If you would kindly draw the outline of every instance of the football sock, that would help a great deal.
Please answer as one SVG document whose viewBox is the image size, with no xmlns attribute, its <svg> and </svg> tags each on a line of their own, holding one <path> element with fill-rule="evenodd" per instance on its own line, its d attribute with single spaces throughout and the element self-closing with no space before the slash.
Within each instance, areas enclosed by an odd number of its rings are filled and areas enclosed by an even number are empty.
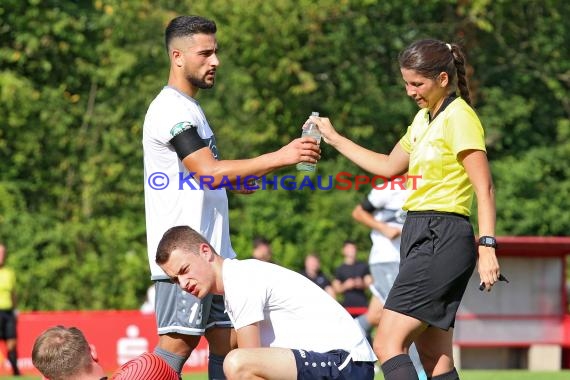
<svg viewBox="0 0 570 380">
<path fill-rule="evenodd" d="M 223 371 L 223 364 L 225 356 L 216 355 L 209 352 L 208 371 L 208 380 L 225 380 L 226 378 Z"/>
<path fill-rule="evenodd" d="M 13 370 L 13 374 L 16 375 L 20 375 L 20 373 L 17 362 L 17 354 L 16 349 L 11 349 L 13 350 L 8 351 L 8 358 Z"/>
<path fill-rule="evenodd" d="M 180 374 L 185 363 L 188 357 L 183 356 L 175 354 L 160 348 L 156 346 L 154 353 L 161 357 L 164 360 L 178 373 Z"/>
<path fill-rule="evenodd" d="M 411 380 L 413 379 L 418 380 L 418 376 L 416 371 L 410 358 L 407 354 L 401 354 L 391 358 L 381 365 L 385 380 Z"/>
</svg>

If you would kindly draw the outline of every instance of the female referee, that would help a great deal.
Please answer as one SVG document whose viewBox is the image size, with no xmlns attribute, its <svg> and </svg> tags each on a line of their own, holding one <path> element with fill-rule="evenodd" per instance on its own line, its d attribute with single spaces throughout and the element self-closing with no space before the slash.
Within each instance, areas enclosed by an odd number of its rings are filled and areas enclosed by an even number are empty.
<svg viewBox="0 0 570 380">
<path fill-rule="evenodd" d="M 428 378 L 440 380 L 459 379 L 452 357 L 453 329 L 457 310 L 476 263 L 482 284 L 488 292 L 499 278 L 500 271 L 495 252 L 495 209 L 494 190 L 484 142 L 484 132 L 479 119 L 470 104 L 470 95 L 466 78 L 464 54 L 458 45 L 435 40 L 418 40 L 399 53 L 399 63 L 407 94 L 421 108 L 403 136 L 388 155 L 374 152 L 358 145 L 337 132 L 328 118 L 310 117 L 317 124 L 325 141 L 364 170 L 389 178 L 407 172 L 420 178 L 403 207 L 408 213 L 402 234 L 400 271 L 389 294 L 374 342 L 374 349 L 381 362 L 385 380 L 414 379 L 418 378 L 407 352 L 411 342 L 415 343 Z M 473 194 L 477 197 L 480 241 L 477 247 L 469 217 Z"/>
</svg>

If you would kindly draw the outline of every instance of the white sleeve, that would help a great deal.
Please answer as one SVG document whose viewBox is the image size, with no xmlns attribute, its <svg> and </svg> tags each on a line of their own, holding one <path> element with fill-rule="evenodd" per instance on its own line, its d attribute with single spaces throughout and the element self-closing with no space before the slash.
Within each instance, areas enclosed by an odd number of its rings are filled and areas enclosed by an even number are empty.
<svg viewBox="0 0 570 380">
<path fill-rule="evenodd" d="M 376 209 L 381 209 L 385 207 L 390 197 L 386 195 L 389 193 L 389 190 L 385 190 L 375 189 L 373 188 L 368 195 L 368 200 L 375 208 Z"/>
<path fill-rule="evenodd" d="M 235 271 L 231 282 L 224 281 L 225 294 L 227 309 L 236 330 L 242 327 L 261 321 L 265 319 L 264 310 L 267 300 L 267 292 L 265 287 L 260 280 L 259 274 L 247 271 L 243 271 L 239 273 Z"/>
<path fill-rule="evenodd" d="M 176 97 L 169 96 L 166 94 L 161 94 L 151 106 L 148 111 L 147 118 L 150 125 L 149 131 L 154 138 L 163 144 L 168 145 L 171 139 L 182 130 L 192 127 L 198 128 L 199 133 L 202 132 L 200 127 L 202 122 L 201 114 L 195 109 L 198 107 L 193 107 L 186 104 Z"/>
</svg>

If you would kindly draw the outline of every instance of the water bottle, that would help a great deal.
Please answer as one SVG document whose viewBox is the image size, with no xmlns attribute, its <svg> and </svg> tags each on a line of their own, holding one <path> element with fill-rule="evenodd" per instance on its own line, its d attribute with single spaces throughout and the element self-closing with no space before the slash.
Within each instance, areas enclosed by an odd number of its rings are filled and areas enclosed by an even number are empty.
<svg viewBox="0 0 570 380">
<path fill-rule="evenodd" d="M 305 125 L 303 126 L 302 137 L 307 136 L 314 138 L 319 144 L 321 140 L 321 134 L 316 124 L 310 121 Z M 297 171 L 307 171 L 314 172 L 316 169 L 316 163 L 301 162 L 296 165 Z M 312 112 L 311 116 L 319 116 L 319 112 Z"/>
</svg>

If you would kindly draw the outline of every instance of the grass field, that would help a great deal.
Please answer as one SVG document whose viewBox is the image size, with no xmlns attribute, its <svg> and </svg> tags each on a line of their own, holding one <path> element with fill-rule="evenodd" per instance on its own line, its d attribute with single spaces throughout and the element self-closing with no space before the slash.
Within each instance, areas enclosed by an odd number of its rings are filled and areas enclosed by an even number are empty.
<svg viewBox="0 0 570 380">
<path fill-rule="evenodd" d="M 467 370 L 459 372 L 462 380 L 544 380 L 566 380 L 570 379 L 570 371 L 548 372 L 534 372 L 519 370 L 500 370 L 494 371 Z M 5 376 L 0 376 L 1 379 L 6 380 L 40 380 L 40 378 L 35 376 L 23 376 L 19 377 Z M 184 375 L 182 380 L 207 380 L 207 374 L 194 374 L 192 375 Z M 382 380 L 384 376 L 378 375 L 375 380 Z"/>
</svg>

